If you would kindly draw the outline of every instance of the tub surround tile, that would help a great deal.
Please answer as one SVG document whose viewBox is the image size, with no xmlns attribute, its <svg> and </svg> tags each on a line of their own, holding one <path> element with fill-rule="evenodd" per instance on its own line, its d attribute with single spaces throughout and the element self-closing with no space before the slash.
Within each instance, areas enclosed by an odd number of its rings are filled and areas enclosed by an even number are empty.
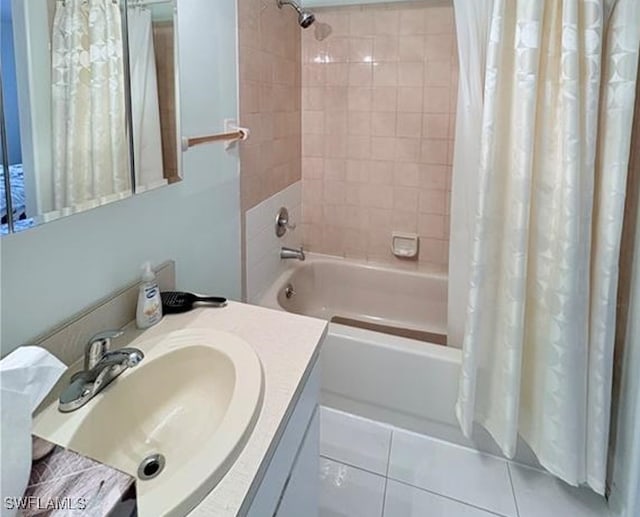
<svg viewBox="0 0 640 517">
<path fill-rule="evenodd" d="M 392 444 L 389 469 L 389 477 L 423 489 L 474 505 L 480 508 L 509 517 L 516 517 L 517 513 L 506 462 L 498 458 L 469 449 L 421 435 L 400 430 L 394 430 Z"/>
<path fill-rule="evenodd" d="M 262 294 L 284 270 L 288 265 L 287 261 L 281 260 L 279 255 L 281 246 L 294 247 L 299 247 L 302 241 L 301 235 L 302 211 L 302 183 L 298 181 L 247 211 L 246 216 L 245 238 L 246 261 L 247 265 L 246 274 L 247 299 L 251 304 L 260 299 Z M 282 205 L 289 210 L 290 221 L 298 226 L 295 230 L 288 230 L 283 238 L 278 238 L 275 233 L 275 221 L 276 213 Z"/>
<path fill-rule="evenodd" d="M 592 517 L 606 517 L 610 515 L 604 498 L 585 488 L 578 488 L 567 485 L 558 479 L 542 471 L 509 462 L 508 467 L 510 471 L 514 491 L 520 517 L 537 517 L 545 515 Z"/>
<path fill-rule="evenodd" d="M 301 75 L 310 71 L 303 69 L 300 30 L 295 13 L 280 11 L 275 2 L 261 2 L 253 0 L 238 1 L 239 91 L 239 104 L 240 122 L 251 129 L 251 138 L 239 148 L 241 167 L 240 179 L 242 210 L 246 211 L 291 184 L 299 180 L 301 176 L 301 101 L 300 97 Z"/>
<path fill-rule="evenodd" d="M 320 458 L 320 500 L 319 517 L 374 517 L 382 515 L 384 493 L 386 480 L 381 476 L 324 458 Z"/>
<path fill-rule="evenodd" d="M 496 514 L 435 494 L 389 479 L 385 495 L 384 517 L 495 517 Z"/>
<path fill-rule="evenodd" d="M 324 161 L 326 167 L 303 166 L 302 178 L 305 194 L 303 217 L 305 247 L 314 252 L 387 263 L 396 268 L 406 268 L 408 264 L 390 253 L 391 231 L 407 231 L 419 234 L 421 239 L 419 259 L 410 263 L 415 268 L 425 265 L 446 269 L 448 262 L 448 221 L 444 219 L 448 203 L 456 105 L 456 89 L 458 69 L 454 43 L 453 6 L 443 7 L 414 2 L 357 6 L 350 10 L 340 7 L 321 8 L 319 15 L 324 22 L 332 25 L 333 33 L 320 43 L 311 31 L 303 31 L 301 35 L 304 60 L 302 79 L 302 161 L 311 165 L 312 160 Z M 422 205 L 422 212 L 440 216 L 441 228 L 434 229 L 432 224 L 419 224 L 420 205 L 416 201 L 423 191 L 438 190 L 439 202 Z M 348 162 L 339 197 L 330 183 L 337 180 L 325 163 L 336 159 Z M 348 218 L 328 219 L 345 207 L 356 207 L 364 212 L 365 224 L 355 226 Z M 412 197 L 402 193 L 402 199 L 383 194 L 387 185 L 410 188 L 415 192 Z M 317 208 L 306 210 L 307 199 L 313 199 L 314 204 L 330 204 L 333 210 L 320 212 Z M 375 213 L 382 209 L 386 210 L 390 225 L 379 225 Z M 357 239 L 355 229 L 367 238 Z M 326 113 L 321 123 L 320 111 Z"/>
<path fill-rule="evenodd" d="M 391 441 L 391 428 L 383 424 L 347 413 L 328 408 L 322 408 L 321 412 L 320 451 L 321 455 L 377 474 L 386 475 Z"/>
</svg>

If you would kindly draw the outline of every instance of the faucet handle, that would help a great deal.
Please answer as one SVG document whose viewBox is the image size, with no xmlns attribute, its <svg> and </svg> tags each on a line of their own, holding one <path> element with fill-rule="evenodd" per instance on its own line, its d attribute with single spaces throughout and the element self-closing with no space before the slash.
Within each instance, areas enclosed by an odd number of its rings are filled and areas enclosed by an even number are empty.
<svg viewBox="0 0 640 517">
<path fill-rule="evenodd" d="M 296 224 L 291 222 L 287 208 L 283 206 L 278 211 L 276 215 L 276 224 L 275 226 L 276 236 L 280 238 L 285 234 L 287 230 L 293 230 L 296 228 Z"/>
<path fill-rule="evenodd" d="M 110 348 L 111 344 L 111 340 L 123 335 L 123 331 L 117 330 L 107 330 L 94 335 L 88 342 L 85 349 L 85 354 L 84 367 L 85 371 L 91 370 L 101 359 Z"/>
</svg>

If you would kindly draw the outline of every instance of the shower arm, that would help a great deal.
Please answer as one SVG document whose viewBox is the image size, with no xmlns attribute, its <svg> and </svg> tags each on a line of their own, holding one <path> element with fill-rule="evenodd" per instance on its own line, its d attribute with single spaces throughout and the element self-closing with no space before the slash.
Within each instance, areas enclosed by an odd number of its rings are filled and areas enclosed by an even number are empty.
<svg viewBox="0 0 640 517">
<path fill-rule="evenodd" d="M 291 0 L 277 0 L 277 4 L 279 8 L 281 8 L 285 5 L 288 5 L 292 7 L 299 13 L 303 12 L 301 8 L 295 1 Z"/>
</svg>

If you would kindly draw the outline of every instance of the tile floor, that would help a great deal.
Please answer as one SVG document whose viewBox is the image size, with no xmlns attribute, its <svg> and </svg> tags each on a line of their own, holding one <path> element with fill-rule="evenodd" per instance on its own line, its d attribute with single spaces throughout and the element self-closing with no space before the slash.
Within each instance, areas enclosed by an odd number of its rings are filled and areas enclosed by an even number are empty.
<svg viewBox="0 0 640 517">
<path fill-rule="evenodd" d="M 605 517 L 609 515 L 604 500 L 589 490 L 572 488 L 541 471 L 509 462 L 497 457 L 324 407 L 321 411 L 320 470 L 320 517 L 496 517 Z"/>
</svg>

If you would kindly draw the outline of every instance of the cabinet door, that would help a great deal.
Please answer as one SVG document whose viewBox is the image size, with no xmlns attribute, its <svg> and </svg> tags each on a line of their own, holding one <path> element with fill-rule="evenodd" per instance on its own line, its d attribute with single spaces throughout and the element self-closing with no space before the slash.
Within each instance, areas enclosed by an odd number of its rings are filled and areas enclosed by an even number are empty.
<svg viewBox="0 0 640 517">
<path fill-rule="evenodd" d="M 317 407 L 313 418 L 310 423 L 289 478 L 276 513 L 276 517 L 317 517 L 318 513 L 319 463 L 319 411 Z"/>
</svg>

